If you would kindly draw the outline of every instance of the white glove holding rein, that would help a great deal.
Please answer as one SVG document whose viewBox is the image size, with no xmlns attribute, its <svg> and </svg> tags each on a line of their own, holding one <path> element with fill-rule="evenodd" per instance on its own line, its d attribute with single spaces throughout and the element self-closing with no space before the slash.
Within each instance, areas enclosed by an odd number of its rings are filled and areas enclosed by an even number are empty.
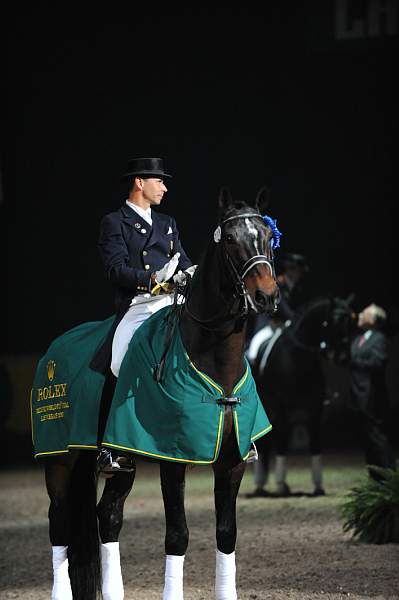
<svg viewBox="0 0 399 600">
<path fill-rule="evenodd" d="M 190 275 L 192 277 L 193 276 L 198 265 L 192 265 L 183 272 L 183 271 L 179 270 L 178 273 L 173 276 L 173 281 L 177 284 L 181 285 L 185 285 L 187 280 L 187 276 L 186 274 Z"/>
<path fill-rule="evenodd" d="M 157 284 L 163 283 L 169 280 L 174 274 L 178 264 L 180 256 L 180 254 L 178 251 L 160 270 L 155 272 L 155 280 Z"/>
</svg>

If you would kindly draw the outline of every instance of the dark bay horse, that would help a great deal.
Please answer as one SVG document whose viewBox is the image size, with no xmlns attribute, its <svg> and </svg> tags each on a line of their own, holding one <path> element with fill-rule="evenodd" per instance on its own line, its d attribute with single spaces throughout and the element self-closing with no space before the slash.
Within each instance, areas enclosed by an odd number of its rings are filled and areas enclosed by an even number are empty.
<svg viewBox="0 0 399 600">
<path fill-rule="evenodd" d="M 262 439 L 256 443 L 260 457 L 255 466 L 255 492 L 249 496 L 288 496 L 292 493 L 286 482 L 286 459 L 293 427 L 293 416 L 301 412 L 307 428 L 312 477 L 314 488 L 313 495 L 323 495 L 321 455 L 322 450 L 321 429 L 324 402 L 326 395 L 326 378 L 324 366 L 331 360 L 338 364 L 344 360 L 349 348 L 348 344 L 353 315 L 350 306 L 352 298 L 342 299 L 326 296 L 313 299 L 299 308 L 292 322 L 287 325 L 279 324 L 269 342 L 260 346 L 257 357 L 253 364 L 253 371 L 260 396 L 267 406 L 273 426 L 272 443 L 265 444 Z M 265 489 L 270 469 L 269 464 L 272 447 L 275 451 L 275 475 L 277 489 L 276 493 L 271 493 Z"/>
<path fill-rule="evenodd" d="M 278 243 L 279 233 L 273 220 L 260 215 L 257 204 L 233 203 L 229 195 L 221 193 L 219 200 L 220 218 L 212 239 L 193 277 L 179 319 L 178 330 L 193 368 L 211 381 L 217 382 L 222 393 L 217 402 L 222 429 L 213 461 L 216 521 L 216 577 L 215 590 L 217 600 L 237 598 L 235 584 L 236 500 L 251 447 L 241 448 L 242 440 L 238 441 L 238 406 L 240 399 L 235 391 L 238 382 L 247 376 L 249 369 L 244 353 L 246 322 L 250 310 L 272 314 L 275 310 L 279 295 L 273 264 L 273 249 Z M 103 600 L 123 600 L 123 588 L 119 557 L 118 541 L 123 519 L 123 505 L 133 485 L 135 471 L 119 473 L 106 480 L 102 496 L 97 504 L 96 484 L 97 480 L 95 447 L 66 448 L 62 453 L 44 457 L 46 483 L 50 501 L 49 515 L 50 539 L 53 549 L 54 582 L 52 600 L 90 600 L 95 599 L 102 584 Z M 183 596 L 183 562 L 188 543 L 188 531 L 184 508 L 184 488 L 186 468 L 190 461 L 183 462 L 170 458 L 160 461 L 160 476 L 166 523 L 165 548 L 166 556 L 164 600 L 181 600 Z M 257 406 L 264 412 L 257 395 Z"/>
</svg>

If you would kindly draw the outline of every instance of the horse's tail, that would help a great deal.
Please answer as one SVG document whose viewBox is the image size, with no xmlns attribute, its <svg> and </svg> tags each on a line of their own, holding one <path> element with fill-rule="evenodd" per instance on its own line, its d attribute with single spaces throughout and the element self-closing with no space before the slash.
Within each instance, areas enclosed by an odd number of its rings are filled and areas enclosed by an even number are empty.
<svg viewBox="0 0 399 600">
<path fill-rule="evenodd" d="M 69 572 L 74 600 L 95 600 L 99 596 L 101 577 L 100 551 L 97 518 L 96 512 L 97 496 L 96 453 L 89 451 L 81 451 L 72 473 L 72 479 L 70 489 L 70 539 L 68 549 Z"/>
</svg>

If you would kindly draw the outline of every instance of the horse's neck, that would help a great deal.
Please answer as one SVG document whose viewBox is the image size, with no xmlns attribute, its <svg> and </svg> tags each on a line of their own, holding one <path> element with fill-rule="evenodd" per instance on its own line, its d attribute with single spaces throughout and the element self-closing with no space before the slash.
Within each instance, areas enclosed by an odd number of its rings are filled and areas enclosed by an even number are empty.
<svg viewBox="0 0 399 600">
<path fill-rule="evenodd" d="M 234 386 L 243 374 L 245 369 L 244 358 L 244 353 L 246 322 L 242 319 L 237 320 L 229 319 L 228 311 L 231 306 L 232 291 L 231 282 L 228 278 L 219 255 L 215 257 L 215 253 L 209 250 L 203 261 L 198 268 L 193 281 L 193 285 L 188 303 L 190 313 L 195 316 L 196 321 L 184 311 L 180 325 L 182 340 L 190 358 L 198 369 L 204 372 L 222 386 L 226 394 L 230 394 Z M 232 308 L 233 313 L 239 308 L 236 302 Z"/>
<path fill-rule="evenodd" d="M 328 300 L 320 299 L 300 308 L 300 315 L 296 322 L 293 323 L 293 330 L 295 337 L 298 341 L 310 346 L 318 347 L 323 334 L 323 323 L 327 316 L 327 312 Z"/>
</svg>

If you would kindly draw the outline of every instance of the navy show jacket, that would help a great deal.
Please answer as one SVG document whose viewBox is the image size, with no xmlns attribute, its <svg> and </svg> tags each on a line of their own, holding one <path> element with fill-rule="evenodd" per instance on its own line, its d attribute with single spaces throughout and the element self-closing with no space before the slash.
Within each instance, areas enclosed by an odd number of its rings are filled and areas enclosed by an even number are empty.
<svg viewBox="0 0 399 600">
<path fill-rule="evenodd" d="M 115 301 L 118 312 L 121 308 L 126 310 L 132 299 L 137 293 L 149 291 L 151 274 L 163 267 L 175 253 L 180 252 L 180 257 L 177 269 L 185 270 L 192 265 L 181 244 L 175 220 L 170 216 L 152 211 L 152 226 L 148 223 L 128 205 L 124 205 L 120 209 L 105 216 L 101 222 L 98 246 L 105 270 L 106 277 L 111 281 L 115 289 Z"/>
<path fill-rule="evenodd" d="M 137 294 L 149 291 L 151 274 L 163 267 L 175 253 L 180 252 L 179 262 L 176 271 L 187 269 L 192 264 L 181 244 L 175 220 L 170 216 L 151 210 L 152 226 L 126 204 L 117 210 L 106 215 L 101 222 L 98 246 L 103 263 L 106 277 L 113 285 L 115 293 L 116 318 L 104 344 L 99 348 L 90 365 L 93 370 L 105 373 L 110 364 L 112 348 L 112 340 L 117 326 L 130 306 L 131 301 Z"/>
</svg>

